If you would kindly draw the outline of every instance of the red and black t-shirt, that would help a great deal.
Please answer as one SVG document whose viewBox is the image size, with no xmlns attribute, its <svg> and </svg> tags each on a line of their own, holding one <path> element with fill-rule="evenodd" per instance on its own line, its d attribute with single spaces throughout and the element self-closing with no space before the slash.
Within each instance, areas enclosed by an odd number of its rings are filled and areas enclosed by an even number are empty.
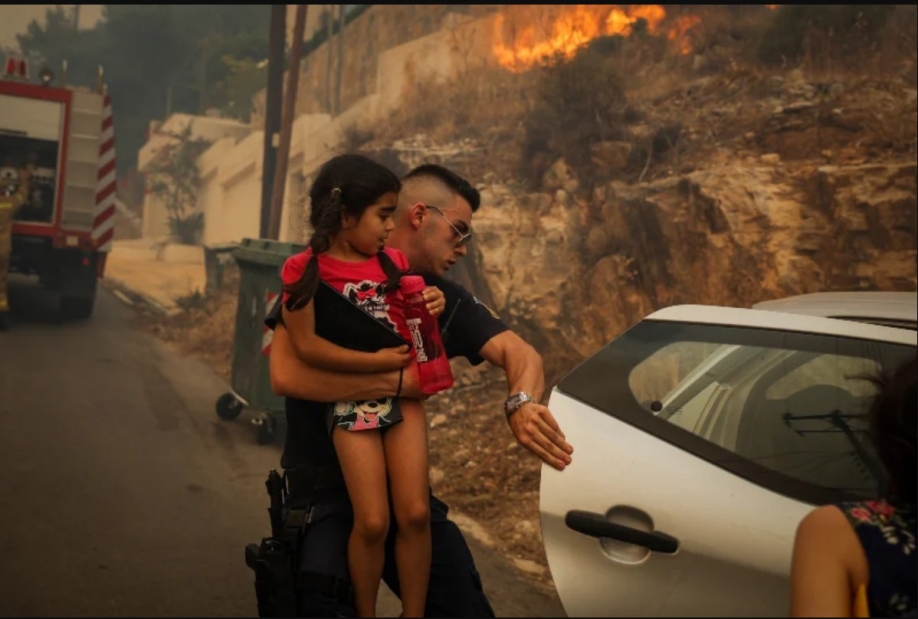
<svg viewBox="0 0 918 619">
<path fill-rule="evenodd" d="M 387 278 L 377 255 L 360 262 L 350 262 L 340 260 L 321 252 L 316 258 L 318 262 L 319 277 L 384 324 L 396 331 L 404 338 L 410 341 L 404 310 L 403 297 L 398 289 L 384 294 Z M 306 250 L 287 259 L 281 270 L 281 279 L 285 286 L 294 283 L 300 279 L 313 255 L 311 248 Z M 384 248 L 385 252 L 397 268 L 404 271 L 409 268 L 407 259 L 402 252 L 391 248 Z M 281 303 L 287 302 L 289 295 L 283 292 Z"/>
</svg>

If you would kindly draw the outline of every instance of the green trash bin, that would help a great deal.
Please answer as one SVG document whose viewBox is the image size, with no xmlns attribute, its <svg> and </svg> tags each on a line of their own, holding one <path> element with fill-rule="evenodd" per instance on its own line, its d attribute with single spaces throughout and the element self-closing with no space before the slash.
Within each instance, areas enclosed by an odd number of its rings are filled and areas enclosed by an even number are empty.
<svg viewBox="0 0 918 619">
<path fill-rule="evenodd" d="M 231 392 L 222 395 L 216 402 L 217 415 L 224 420 L 236 419 L 245 407 L 259 412 L 251 422 L 258 427 L 258 442 L 262 444 L 273 443 L 284 428 L 284 399 L 272 393 L 269 374 L 268 353 L 273 333 L 264 326 L 264 318 L 275 302 L 281 291 L 280 269 L 287 258 L 304 250 L 306 245 L 262 239 L 246 238 L 233 251 L 233 256 L 239 265 L 240 283 L 237 307 L 231 378 Z"/>
</svg>

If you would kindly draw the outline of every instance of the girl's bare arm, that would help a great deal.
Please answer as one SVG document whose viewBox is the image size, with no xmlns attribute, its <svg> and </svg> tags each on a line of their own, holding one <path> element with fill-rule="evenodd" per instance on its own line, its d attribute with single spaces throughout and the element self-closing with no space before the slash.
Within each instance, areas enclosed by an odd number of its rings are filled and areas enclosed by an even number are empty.
<svg viewBox="0 0 918 619">
<path fill-rule="evenodd" d="M 287 329 L 292 346 L 297 358 L 312 366 L 323 369 L 341 372 L 373 373 L 400 369 L 410 361 L 407 348 L 404 353 L 397 353 L 387 349 L 373 353 L 352 350 L 333 343 L 315 334 L 315 323 L 314 300 L 310 300 L 306 306 L 296 311 L 290 311 L 284 306 L 282 310 L 282 320 Z"/>
</svg>

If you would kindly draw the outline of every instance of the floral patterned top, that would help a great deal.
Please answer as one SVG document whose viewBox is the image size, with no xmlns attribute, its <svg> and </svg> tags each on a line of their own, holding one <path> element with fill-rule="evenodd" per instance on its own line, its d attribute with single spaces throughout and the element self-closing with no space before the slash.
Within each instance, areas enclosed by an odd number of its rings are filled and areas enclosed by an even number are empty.
<svg viewBox="0 0 918 619">
<path fill-rule="evenodd" d="M 918 562 L 916 552 L 916 536 L 918 525 L 915 506 L 895 507 L 885 501 L 841 502 L 838 506 L 852 524 L 867 557 L 869 568 L 869 579 L 867 595 L 871 617 L 894 617 L 915 616 L 918 599 Z"/>
</svg>

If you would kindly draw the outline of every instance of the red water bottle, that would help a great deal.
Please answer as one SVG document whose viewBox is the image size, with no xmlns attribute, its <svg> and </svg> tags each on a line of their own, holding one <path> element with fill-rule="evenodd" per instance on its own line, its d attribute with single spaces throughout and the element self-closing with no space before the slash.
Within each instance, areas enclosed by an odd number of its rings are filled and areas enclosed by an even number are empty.
<svg viewBox="0 0 918 619">
<path fill-rule="evenodd" d="M 400 288 L 405 301 L 405 313 L 417 364 L 421 389 L 426 394 L 431 395 L 450 388 L 453 384 L 454 380 L 444 346 L 440 335 L 438 322 L 428 311 L 422 293 L 427 286 L 421 276 L 403 276 L 400 281 Z"/>
</svg>

